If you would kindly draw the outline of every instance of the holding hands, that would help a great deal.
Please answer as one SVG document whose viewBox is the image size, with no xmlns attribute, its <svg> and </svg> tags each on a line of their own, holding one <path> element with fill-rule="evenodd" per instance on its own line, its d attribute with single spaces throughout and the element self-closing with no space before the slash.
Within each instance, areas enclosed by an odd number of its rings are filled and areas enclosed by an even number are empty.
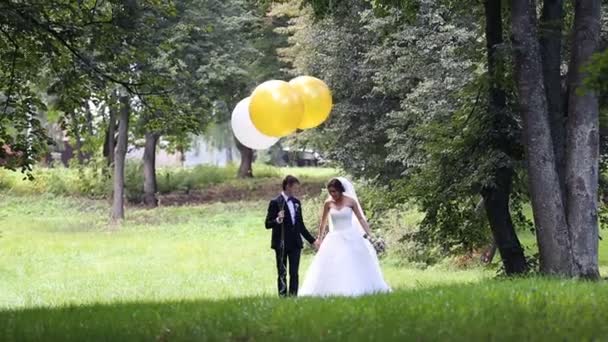
<svg viewBox="0 0 608 342">
<path fill-rule="evenodd" d="M 321 240 L 320 239 L 316 239 L 313 244 L 313 249 L 314 247 L 315 251 L 318 251 L 319 249 L 321 244 Z"/>
</svg>

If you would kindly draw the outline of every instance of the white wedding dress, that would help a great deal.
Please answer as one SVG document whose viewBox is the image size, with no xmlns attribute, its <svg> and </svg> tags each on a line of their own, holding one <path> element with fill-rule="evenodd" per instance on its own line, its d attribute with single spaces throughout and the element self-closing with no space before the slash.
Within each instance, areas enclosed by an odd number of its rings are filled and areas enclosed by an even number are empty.
<svg viewBox="0 0 608 342">
<path fill-rule="evenodd" d="M 384 280 L 375 250 L 369 241 L 364 238 L 353 211 L 351 207 L 344 207 L 340 209 L 331 208 L 329 212 L 330 220 L 330 230 L 323 241 L 307 272 L 302 288 L 299 292 L 299 296 L 357 296 L 391 291 Z"/>
</svg>

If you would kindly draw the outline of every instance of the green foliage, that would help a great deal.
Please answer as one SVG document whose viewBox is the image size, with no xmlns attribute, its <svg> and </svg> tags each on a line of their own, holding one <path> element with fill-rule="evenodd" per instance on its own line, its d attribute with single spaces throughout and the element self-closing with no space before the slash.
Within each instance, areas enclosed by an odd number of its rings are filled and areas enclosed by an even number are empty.
<svg viewBox="0 0 608 342">
<path fill-rule="evenodd" d="M 418 9 L 421 1 L 415 0 L 369 0 L 369 2 L 378 15 L 386 15 L 387 12 L 394 8 L 398 8 L 404 11 L 406 15 L 413 17 Z M 304 0 L 302 3 L 308 5 L 312 8 L 313 12 L 317 18 L 323 18 L 329 15 L 335 16 L 339 12 L 341 7 L 350 5 L 352 3 L 347 0 Z"/>
<path fill-rule="evenodd" d="M 585 71 L 587 72 L 588 76 L 585 81 L 585 85 L 590 88 L 598 91 L 604 94 L 608 91 L 608 50 L 595 54 L 592 58 L 591 63 L 584 67 Z"/>
<path fill-rule="evenodd" d="M 143 197 L 143 184 L 144 180 L 143 171 L 143 166 L 141 163 L 133 161 L 128 161 L 125 166 L 124 176 L 125 182 L 124 184 L 125 196 L 128 201 L 134 203 L 139 203 Z"/>
<path fill-rule="evenodd" d="M 168 70 L 170 79 L 167 88 L 171 89 L 171 94 L 146 98 L 158 103 L 161 107 L 152 107 L 158 110 L 145 112 L 141 120 L 142 129 L 169 135 L 181 136 L 191 133 L 202 133 L 209 122 L 222 122 L 226 120 L 225 116 L 216 117 L 218 113 L 224 113 L 213 108 L 217 101 L 232 103 L 238 99 L 251 80 L 245 67 L 260 54 L 248 40 L 250 33 L 246 32 L 257 22 L 258 18 L 249 11 L 250 7 L 246 1 L 220 1 L 178 0 L 176 4 L 176 16 L 173 22 L 162 31 L 164 39 L 154 36 L 159 40 L 161 51 L 157 58 L 149 67 L 151 71 Z"/>
<path fill-rule="evenodd" d="M 111 180 L 107 173 L 106 160 L 98 157 L 92 159 L 87 163 L 83 165 L 76 165 L 77 172 L 76 183 L 78 187 L 77 192 L 78 195 L 92 198 L 99 198 L 110 193 L 111 184 L 110 183 Z"/>
<path fill-rule="evenodd" d="M 33 3 L 9 2 L 3 5 L 0 17 L 5 26 L 0 37 L 0 97 L 2 116 L 0 120 L 0 146 L 7 145 L 20 155 L 9 155 L 0 148 L 0 166 L 13 168 L 23 166 L 26 171 L 47 149 L 47 133 L 41 122 L 47 117 L 51 124 L 56 123 L 66 130 L 81 156 L 93 154 L 100 148 L 108 124 L 105 108 L 117 109 L 116 92 L 127 92 L 131 99 L 133 131 L 136 138 L 147 132 L 155 132 L 185 143 L 189 134 L 200 134 L 210 122 L 226 122 L 227 111 L 214 111 L 214 103 L 221 101 L 232 104 L 241 99 L 260 74 L 249 75 L 255 68 L 272 66 L 267 57 L 257 49 L 259 32 L 268 31 L 268 26 L 263 24 L 262 16 L 253 3 L 245 0 L 229 1 L 178 0 L 166 2 L 145 0 L 128 2 L 112 1 L 65 4 L 61 0 Z M 102 110 L 92 113 L 90 102 Z"/>
<path fill-rule="evenodd" d="M 288 31 L 290 47 L 281 51 L 285 59 L 291 61 L 295 73 L 315 75 L 325 80 L 332 90 L 336 104 L 329 121 L 319 129 L 299 134 L 294 143 L 318 148 L 350 174 L 370 180 L 378 190 L 369 203 L 372 218 L 383 216 L 404 204 L 413 202 L 425 213 L 424 218 L 415 226 L 391 224 L 396 230 L 394 235 L 404 243 L 411 243 L 413 249 L 426 249 L 428 253 L 414 253 L 413 259 L 438 260 L 437 256 L 467 252 L 486 244 L 491 236 L 479 202 L 481 189 L 493 186 L 495 170 L 503 167 L 518 168 L 522 148 L 517 144 L 520 131 L 518 118 L 514 110 L 503 113 L 491 113 L 487 105 L 488 77 L 485 73 L 484 41 L 478 38 L 482 30 L 474 13 L 453 13 L 451 2 L 416 1 L 414 22 L 410 17 L 412 8 L 398 9 L 384 1 L 382 13 L 365 1 L 350 2 L 346 5 L 334 1 L 331 15 L 315 20 L 306 7 L 297 13 Z M 508 77 L 501 85 L 512 99 L 510 81 Z M 504 59 L 509 52 L 502 46 L 499 52 Z M 517 192 L 515 199 L 525 196 Z"/>
<path fill-rule="evenodd" d="M 399 107 L 398 99 L 376 92 L 374 88 L 374 71 L 368 63 L 369 57 L 367 53 L 373 45 L 375 34 L 361 25 L 360 13 L 370 8 L 366 1 L 358 1 L 337 8 L 340 12 L 333 16 L 315 23 L 310 12 L 303 9 L 299 17 L 292 20 L 292 25 L 285 31 L 293 34 L 289 37 L 290 47 L 279 51 L 285 60 L 290 61 L 293 67 L 292 74 L 308 74 L 316 76 L 327 82 L 332 91 L 335 105 L 330 120 L 319 129 L 304 132 L 297 135 L 297 142 L 303 146 L 313 146 L 324 153 L 325 157 L 336 162 L 345 170 L 356 177 L 368 176 L 373 178 L 379 175 L 383 179 L 400 176 L 399 164 L 387 160 L 388 151 L 384 146 L 388 141 L 387 133 L 390 126 L 385 114 Z"/>
<path fill-rule="evenodd" d="M 0 145 L 7 145 L 20 154 L 18 158 L 11 158 L 12 162 L 1 164 L 10 168 L 21 167 L 23 171 L 28 171 L 39 156 L 47 150 L 48 137 L 41 123 L 41 116 L 50 106 L 72 115 L 66 120 L 73 126 L 79 126 L 82 122 L 81 118 L 73 116 L 95 92 L 102 93 L 106 90 L 106 85 L 120 86 L 133 95 L 151 92 L 158 81 L 155 75 L 150 77 L 137 68 L 137 62 L 145 60 L 151 55 L 138 46 L 139 42 L 147 42 L 162 21 L 173 14 L 173 3 L 143 0 L 125 3 L 121 1 L 87 2 L 44 1 L 32 2 L 10 1 L 3 3 L 0 17 L 3 27 L 0 37 L 0 99 L 2 103 L 0 122 Z"/>
</svg>

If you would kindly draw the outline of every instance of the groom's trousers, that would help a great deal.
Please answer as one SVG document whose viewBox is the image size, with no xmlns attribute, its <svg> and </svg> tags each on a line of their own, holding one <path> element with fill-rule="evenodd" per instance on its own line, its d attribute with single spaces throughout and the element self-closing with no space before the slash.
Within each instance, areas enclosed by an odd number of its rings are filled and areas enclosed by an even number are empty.
<svg viewBox="0 0 608 342">
<path fill-rule="evenodd" d="M 290 296 L 297 296 L 299 283 L 299 276 L 298 278 L 301 249 L 287 250 L 284 251 L 279 248 L 275 250 L 276 254 L 276 260 L 278 276 L 278 281 L 277 279 L 279 296 L 285 297 L 289 293 Z M 287 260 L 289 263 L 289 288 L 287 288 Z"/>
</svg>

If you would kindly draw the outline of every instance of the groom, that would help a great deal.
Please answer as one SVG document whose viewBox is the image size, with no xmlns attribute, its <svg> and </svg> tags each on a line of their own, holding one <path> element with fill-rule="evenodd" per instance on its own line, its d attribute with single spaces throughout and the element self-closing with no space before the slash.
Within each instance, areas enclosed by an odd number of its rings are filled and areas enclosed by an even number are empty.
<svg viewBox="0 0 608 342">
<path fill-rule="evenodd" d="M 278 197 L 270 201 L 265 222 L 266 229 L 272 229 L 271 248 L 275 250 L 278 275 L 278 289 L 279 295 L 283 297 L 287 296 L 288 291 L 290 296 L 297 296 L 298 288 L 298 276 L 300 257 L 303 246 L 301 235 L 318 250 L 319 245 L 319 241 L 312 236 L 306 228 L 303 220 L 301 204 L 299 200 L 295 198 L 299 191 L 300 184 L 297 178 L 288 175 L 283 181 L 282 185 L 283 191 Z M 289 262 L 289 290 L 287 287 L 286 275 L 287 263 L 287 259 Z"/>
</svg>

